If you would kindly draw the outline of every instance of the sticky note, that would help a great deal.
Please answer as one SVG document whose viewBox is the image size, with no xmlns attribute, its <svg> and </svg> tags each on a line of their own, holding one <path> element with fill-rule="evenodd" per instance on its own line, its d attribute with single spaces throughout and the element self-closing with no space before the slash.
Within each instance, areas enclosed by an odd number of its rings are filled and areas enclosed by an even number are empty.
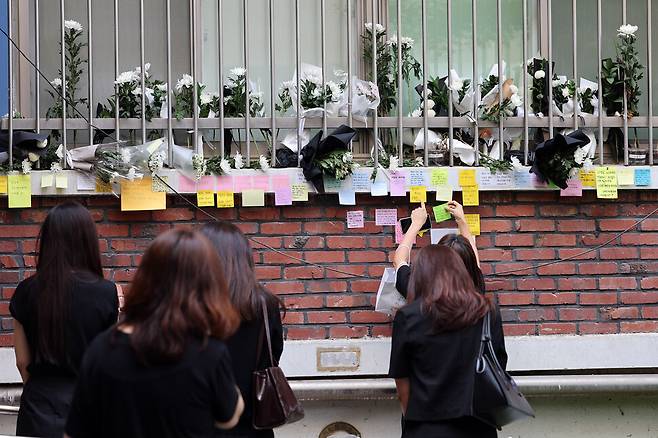
<svg viewBox="0 0 658 438">
<path fill-rule="evenodd" d="M 473 186 L 477 185 L 476 177 L 476 173 L 475 169 L 468 169 L 464 170 L 459 170 L 459 184 L 461 187 L 468 186 Z"/>
<path fill-rule="evenodd" d="M 31 208 L 31 198 L 32 194 L 31 187 L 31 176 L 28 174 L 13 174 L 8 176 L 8 208 Z"/>
<path fill-rule="evenodd" d="M 375 221 L 376 225 L 381 226 L 394 226 L 397 222 L 397 209 L 375 209 Z"/>
<path fill-rule="evenodd" d="M 565 197 L 582 197 L 582 181 L 578 178 L 572 178 L 567 181 L 568 188 L 564 189 L 561 189 L 560 196 Z"/>
<path fill-rule="evenodd" d="M 346 216 L 347 220 L 347 229 L 364 228 L 364 213 L 361 209 L 360 211 L 348 211 Z"/>
<path fill-rule="evenodd" d="M 409 174 L 410 186 L 427 186 L 426 173 L 424 169 L 412 169 Z"/>
<path fill-rule="evenodd" d="M 407 192 L 406 191 L 406 174 L 399 172 L 394 172 L 390 174 L 390 195 L 395 197 L 406 196 Z"/>
<path fill-rule="evenodd" d="M 410 202 L 415 203 L 427 202 L 427 198 L 426 187 L 424 186 L 411 186 L 410 189 Z"/>
<path fill-rule="evenodd" d="M 252 188 L 255 189 L 259 189 L 264 191 L 268 191 L 270 188 L 270 179 L 268 175 L 256 175 L 252 176 Z"/>
<path fill-rule="evenodd" d="M 518 170 L 514 172 L 513 177 L 514 183 L 514 187 L 519 188 L 528 188 L 533 187 L 534 183 L 534 174 L 532 174 L 527 171 L 518 171 Z"/>
<path fill-rule="evenodd" d="M 217 208 L 234 208 L 234 191 L 218 191 L 216 194 Z"/>
<path fill-rule="evenodd" d="M 213 176 L 203 176 L 198 180 L 196 188 L 196 191 L 210 191 L 214 192 L 215 188 L 215 179 L 217 179 Z"/>
<path fill-rule="evenodd" d="M 326 193 L 336 193 L 340 190 L 342 183 L 342 181 L 327 175 L 323 175 L 323 181 L 325 192 Z"/>
<path fill-rule="evenodd" d="M 430 185 L 433 187 L 444 186 L 448 186 L 448 169 L 442 168 L 436 168 L 432 169 L 430 179 Z"/>
<path fill-rule="evenodd" d="M 308 200 L 308 185 L 305 183 L 296 183 L 291 185 L 292 197 L 292 201 L 296 201 L 307 202 Z"/>
<path fill-rule="evenodd" d="M 598 167 L 596 170 L 596 181 L 597 197 L 601 199 L 618 199 L 618 186 L 616 169 L 611 167 Z"/>
<path fill-rule="evenodd" d="M 462 194 L 463 206 L 479 206 L 479 188 L 476 184 L 472 186 L 462 186 Z"/>
<path fill-rule="evenodd" d="M 53 173 L 50 173 L 42 175 L 41 182 L 41 188 L 45 188 L 52 187 L 53 185 Z"/>
<path fill-rule="evenodd" d="M 350 189 L 341 189 L 339 192 L 339 204 L 342 205 L 356 205 L 356 199 L 354 190 Z"/>
<path fill-rule="evenodd" d="M 111 183 L 107 183 L 97 179 L 96 181 L 96 185 L 95 190 L 97 193 L 111 193 L 113 192 Z"/>
<path fill-rule="evenodd" d="M 287 185 L 283 185 L 275 187 L 274 191 L 275 197 L 275 206 L 287 206 L 292 205 L 293 198 L 292 192 L 292 188 L 289 184 Z"/>
<path fill-rule="evenodd" d="M 370 178 L 372 172 L 367 169 L 354 171 L 352 177 L 352 182 L 353 188 L 355 192 L 370 192 L 372 182 Z"/>
<path fill-rule="evenodd" d="M 465 219 L 471 233 L 476 236 L 480 235 L 481 231 L 480 220 L 480 215 L 478 214 L 465 214 Z"/>
<path fill-rule="evenodd" d="M 436 189 L 436 200 L 439 201 L 451 201 L 453 198 L 453 191 L 452 187 L 444 185 L 445 186 L 437 186 Z"/>
<path fill-rule="evenodd" d="M 93 176 L 81 173 L 77 173 L 77 180 L 76 185 L 78 191 L 93 191 L 95 188 L 95 181 Z M 153 178 L 154 183 L 157 178 Z"/>
<path fill-rule="evenodd" d="M 595 171 L 588 171 L 580 170 L 579 173 L 579 177 L 583 183 L 583 187 L 596 187 L 596 176 Z"/>
<path fill-rule="evenodd" d="M 635 173 L 634 177 L 636 186 L 651 186 L 651 173 L 650 169 L 646 168 L 642 168 L 640 169 L 635 169 Z"/>
<path fill-rule="evenodd" d="M 253 189 L 252 177 L 247 175 L 240 175 L 238 176 L 234 176 L 233 180 L 234 188 L 234 193 L 241 193 L 246 190 Z"/>
<path fill-rule="evenodd" d="M 441 222 L 452 219 L 452 215 L 448 212 L 447 208 L 448 204 L 446 203 L 433 207 L 433 210 L 436 222 Z"/>
<path fill-rule="evenodd" d="M 121 211 L 166 210 L 166 193 L 162 192 L 153 192 L 152 187 L 152 178 L 148 177 L 141 178 L 143 179 L 130 181 L 129 180 L 121 181 Z"/>
<path fill-rule="evenodd" d="M 216 180 L 216 189 L 219 193 L 221 191 L 224 192 L 233 192 L 234 188 L 233 187 L 233 177 L 228 175 L 221 175 L 223 176 L 218 176 Z"/>
<path fill-rule="evenodd" d="M 171 189 L 168 188 L 166 184 L 168 184 L 168 176 L 161 176 L 157 175 L 159 176 L 154 176 L 152 179 L 152 191 L 155 192 L 159 192 L 172 193 Z"/>
<path fill-rule="evenodd" d="M 242 191 L 242 207 L 261 207 L 265 205 L 264 195 L 264 191 L 260 189 L 250 189 Z"/>
<path fill-rule="evenodd" d="M 371 185 L 371 196 L 388 196 L 388 182 L 385 174 L 381 171 L 378 171 L 375 179 Z"/>
<path fill-rule="evenodd" d="M 8 190 L 8 182 L 7 175 L 0 175 L 0 194 L 6 194 Z"/>
<path fill-rule="evenodd" d="M 68 187 L 68 178 L 66 174 L 57 174 L 55 178 L 56 188 L 59 189 L 67 189 Z"/>
<path fill-rule="evenodd" d="M 197 193 L 197 205 L 200 207 L 211 207 L 215 206 L 215 192 L 212 190 L 199 190 Z"/>
<path fill-rule="evenodd" d="M 195 193 L 196 191 L 196 181 L 193 180 L 186 177 L 181 174 L 178 178 L 178 191 L 180 192 L 191 193 Z"/>
<path fill-rule="evenodd" d="M 617 169 L 617 178 L 619 186 L 623 186 L 634 185 L 634 169 L 626 167 L 622 167 Z"/>
<path fill-rule="evenodd" d="M 511 172 L 501 171 L 493 172 L 488 169 L 481 169 L 479 173 L 479 185 L 483 187 L 509 187 L 513 186 L 514 182 L 514 176 Z"/>
</svg>

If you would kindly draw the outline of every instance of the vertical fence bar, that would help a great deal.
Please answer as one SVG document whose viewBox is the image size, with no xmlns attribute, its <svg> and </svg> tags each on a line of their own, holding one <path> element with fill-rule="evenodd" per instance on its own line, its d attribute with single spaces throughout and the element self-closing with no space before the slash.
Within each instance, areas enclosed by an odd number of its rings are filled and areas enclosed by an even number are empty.
<svg viewBox="0 0 658 438">
<path fill-rule="evenodd" d="M 604 130 L 603 123 L 603 103 L 602 80 L 601 78 L 602 72 L 601 64 L 602 60 L 602 9 L 601 0 L 597 0 L 597 50 L 598 88 L 597 92 L 598 98 L 598 122 L 599 144 L 599 161 L 602 166 L 604 163 L 604 145 L 603 134 Z"/>
<path fill-rule="evenodd" d="M 248 0 L 243 0 L 243 32 L 244 30 L 243 39 L 243 54 L 245 65 L 245 128 L 246 150 L 246 164 L 249 168 L 251 160 L 251 154 L 250 115 L 250 93 L 249 70 L 249 41 L 248 4 Z"/>
<path fill-rule="evenodd" d="M 447 53 L 448 81 L 451 86 L 452 52 L 452 0 L 447 0 Z M 452 167 L 454 163 L 453 150 L 453 139 L 454 135 L 453 118 L 453 95 L 451 87 L 449 87 L 448 98 L 448 120 L 449 124 L 448 128 L 449 164 Z"/>
<path fill-rule="evenodd" d="M 192 110 L 193 114 L 193 149 L 197 155 L 202 147 L 198 143 L 198 119 L 199 115 L 198 106 L 199 105 L 198 98 L 199 98 L 197 88 L 197 46 L 196 42 L 197 30 L 197 0 L 190 0 L 190 36 L 191 72 L 193 80 L 193 106 Z"/>
<path fill-rule="evenodd" d="M 295 0 L 295 25 L 296 69 L 296 115 L 297 143 L 298 167 L 301 166 L 301 147 L 302 149 L 301 140 L 301 101 L 300 97 L 301 91 L 301 65 L 300 26 L 300 0 Z"/>
<path fill-rule="evenodd" d="M 41 79 L 39 74 L 40 68 L 40 32 L 39 11 L 40 9 L 39 4 L 39 0 L 35 0 L 35 28 L 34 32 L 35 38 L 35 67 L 36 65 L 35 74 L 35 128 L 37 133 L 40 133 L 40 88 L 39 84 Z"/>
<path fill-rule="evenodd" d="M 60 28 L 61 33 L 60 36 L 61 60 L 62 90 L 62 142 L 64 154 L 66 158 L 67 150 L 67 111 L 68 107 L 67 102 L 67 89 L 66 66 L 65 30 L 64 20 L 65 22 L 65 9 L 64 0 L 60 0 L 60 15 L 61 19 Z M 64 168 L 67 168 L 67 163 L 64 159 Z"/>
<path fill-rule="evenodd" d="M 624 80 L 623 95 L 623 119 L 624 141 L 624 165 L 629 166 L 629 156 L 628 125 L 628 102 L 626 82 Z M 627 4 L 626 0 L 622 0 L 622 24 L 627 24 Z"/>
<path fill-rule="evenodd" d="M 503 132 L 504 128 L 503 123 L 504 118 L 502 110 L 503 106 L 503 68 L 502 64 L 503 60 L 503 50 L 502 27 L 502 5 L 501 0 L 497 0 L 497 11 L 496 15 L 497 23 L 497 38 L 498 42 L 497 46 L 498 72 L 498 86 L 499 108 L 500 111 L 499 116 L 499 159 L 502 160 L 504 156 L 504 137 Z"/>
<path fill-rule="evenodd" d="M 523 94 L 524 116 L 523 124 L 524 138 L 524 159 L 523 164 L 527 166 L 528 165 L 529 143 L 528 110 L 529 112 L 528 97 L 529 93 L 528 86 L 528 75 L 526 70 L 527 66 L 528 52 L 527 54 L 528 38 L 528 0 L 523 0 L 523 42 L 522 46 L 523 54 L 523 69 L 522 73 L 523 81 Z"/>
<path fill-rule="evenodd" d="M 320 0 L 320 19 L 321 55 L 321 75 L 323 95 L 326 93 L 326 82 L 327 78 L 326 69 L 326 55 L 325 22 L 325 0 Z M 322 124 L 324 135 L 328 134 L 327 133 L 327 127 L 326 98 L 323 103 L 323 109 Z"/>
<path fill-rule="evenodd" d="M 480 149 L 479 140 L 478 105 L 480 93 L 480 83 L 479 85 L 477 58 L 478 54 L 477 45 L 477 0 L 472 0 L 472 57 L 473 55 L 472 62 L 473 62 L 471 86 L 474 94 L 473 103 L 474 144 L 473 147 L 477 152 L 475 156 L 475 162 L 476 166 L 479 165 L 479 155 Z"/>
<path fill-rule="evenodd" d="M 224 68 L 223 55 L 224 57 L 223 46 L 223 0 L 218 0 L 218 32 L 218 90 L 220 105 L 219 111 L 220 141 L 220 156 L 225 159 L 225 142 L 226 140 L 225 135 L 224 88 L 223 84 L 224 80 L 224 75 L 223 74 Z M 230 157 L 231 149 L 231 145 L 229 145 L 228 153 Z M 274 106 L 272 110 L 274 113 Z"/>
<path fill-rule="evenodd" d="M 573 121 L 575 130 L 577 130 L 579 126 L 579 105 L 578 101 L 579 85 L 577 55 L 577 0 L 572 0 L 572 44 L 573 66 L 573 76 L 576 87 L 573 99 L 574 105 Z"/>
<path fill-rule="evenodd" d="M 172 113 L 172 98 L 173 94 L 171 72 L 171 3 L 170 5 L 171 0 L 166 0 L 166 58 L 167 92 L 167 98 L 165 103 L 167 104 L 167 140 L 168 142 L 167 151 L 170 167 L 174 168 L 173 157 L 173 129 L 172 124 L 173 120 Z"/>
<path fill-rule="evenodd" d="M 376 27 L 379 21 L 377 13 L 377 0 L 372 0 L 372 24 L 373 30 L 372 53 L 372 63 L 373 81 L 376 86 L 378 84 L 377 55 L 377 44 L 378 38 Z M 379 150 L 378 145 L 379 141 L 378 134 L 378 112 L 376 108 L 373 112 L 373 131 L 374 161 L 375 168 L 378 168 Z"/>
<path fill-rule="evenodd" d="M 275 83 L 276 77 L 275 64 L 276 66 L 275 55 L 275 48 L 274 13 L 273 0 L 269 0 L 269 29 L 270 33 L 269 37 L 270 65 L 270 94 L 271 116 L 271 128 L 272 132 L 271 136 L 272 140 L 270 161 L 273 168 L 276 164 L 276 141 L 277 135 L 275 106 L 276 92 Z"/>
<path fill-rule="evenodd" d="M 12 14 L 12 0 L 7 0 L 7 11 L 8 33 L 9 37 L 8 42 L 8 94 L 9 92 L 8 101 L 8 122 L 9 138 L 8 145 L 9 165 L 9 169 L 13 171 L 13 121 L 14 111 L 13 107 L 14 103 L 13 94 L 13 47 L 11 41 L 13 28 L 12 23 L 13 19 Z"/>
<path fill-rule="evenodd" d="M 93 94 L 93 40 L 92 36 L 93 32 L 92 0 L 88 0 L 87 6 L 88 20 L 88 36 L 87 40 L 88 48 L 88 59 L 87 63 L 88 77 L 88 107 L 89 109 L 88 114 L 90 123 L 89 128 L 89 144 L 93 145 L 94 134 L 93 119 L 94 115 Z M 36 11 L 37 15 L 38 11 Z"/>
<path fill-rule="evenodd" d="M 553 106 L 553 74 L 552 33 L 552 1 L 548 0 L 547 5 L 547 23 L 548 45 L 548 73 L 547 71 L 549 93 L 548 102 L 549 133 L 549 137 L 552 138 L 554 133 Z"/>
<path fill-rule="evenodd" d="M 398 158 L 401 165 L 403 162 L 403 111 L 402 86 L 403 82 L 402 67 L 402 33 L 401 29 L 402 25 L 401 18 L 402 20 L 401 7 L 401 0 L 396 0 L 396 7 L 397 31 L 397 77 L 398 87 L 397 91 L 398 107 Z"/>
<path fill-rule="evenodd" d="M 139 9 L 140 17 L 139 15 L 140 47 L 140 68 L 141 76 L 140 80 L 141 90 L 141 130 L 142 144 L 146 143 L 146 104 L 145 79 L 146 75 L 145 66 L 145 58 L 144 27 L 144 0 L 139 0 Z"/>
<path fill-rule="evenodd" d="M 115 78 L 115 82 L 119 75 L 119 11 L 118 0 L 114 0 L 114 56 Z M 115 83 L 114 91 L 115 93 L 115 130 L 117 142 L 120 142 L 120 113 L 119 90 L 119 85 Z"/>
<path fill-rule="evenodd" d="M 649 132 L 648 136 L 649 144 L 649 164 L 653 165 L 654 158 L 653 151 L 654 147 L 653 142 L 653 82 L 652 73 L 653 75 L 652 66 L 652 7 L 651 0 L 647 0 L 647 67 L 648 89 L 648 105 L 649 127 Z"/>
<path fill-rule="evenodd" d="M 422 63 L 423 97 L 422 95 L 423 115 L 423 127 L 424 163 L 425 167 L 429 165 L 428 136 L 429 127 L 428 126 L 428 111 L 427 102 L 428 98 L 427 77 L 427 16 L 427 9 L 426 0 L 421 0 L 421 29 Z"/>
<path fill-rule="evenodd" d="M 353 50 L 352 45 L 352 4 L 351 0 L 347 0 L 347 76 L 348 102 L 347 112 L 348 124 L 351 128 L 353 124 L 352 105 L 353 98 L 352 79 L 352 54 Z M 350 141 L 350 152 L 353 153 L 353 141 Z"/>
</svg>

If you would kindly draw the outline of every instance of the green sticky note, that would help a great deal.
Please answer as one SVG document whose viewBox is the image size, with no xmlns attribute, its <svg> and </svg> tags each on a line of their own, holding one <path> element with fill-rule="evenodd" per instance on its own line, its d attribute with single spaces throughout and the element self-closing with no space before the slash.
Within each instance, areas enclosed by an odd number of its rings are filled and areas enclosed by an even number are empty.
<svg viewBox="0 0 658 438">
<path fill-rule="evenodd" d="M 242 195 L 242 207 L 261 207 L 265 205 L 264 196 L 264 191 L 259 189 L 249 189 L 247 190 L 243 190 Z"/>
<path fill-rule="evenodd" d="M 435 218 L 435 222 L 440 222 L 444 221 L 449 220 L 453 217 L 452 216 L 448 211 L 447 209 L 448 203 L 446 203 L 433 207 L 433 209 Z"/>
<path fill-rule="evenodd" d="M 431 174 L 430 183 L 431 187 L 444 186 L 448 185 L 448 169 L 444 168 L 438 168 L 436 169 L 432 169 Z"/>
</svg>

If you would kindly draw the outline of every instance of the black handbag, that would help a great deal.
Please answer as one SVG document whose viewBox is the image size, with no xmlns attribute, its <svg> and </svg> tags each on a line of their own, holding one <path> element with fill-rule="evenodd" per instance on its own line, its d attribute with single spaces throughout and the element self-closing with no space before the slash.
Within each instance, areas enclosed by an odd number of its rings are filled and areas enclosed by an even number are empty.
<svg viewBox="0 0 658 438">
<path fill-rule="evenodd" d="M 500 430 L 502 427 L 515 421 L 529 417 L 535 417 L 534 411 L 522 393 L 513 379 L 500 364 L 495 354 L 491 338 L 490 315 L 488 312 L 483 321 L 481 341 L 478 356 L 476 362 L 473 402 L 474 416 L 482 421 L 491 425 Z"/>
<path fill-rule="evenodd" d="M 271 429 L 300 420 L 304 417 L 304 411 L 295 396 L 282 370 L 274 360 L 272 351 L 267 306 L 263 297 L 262 305 L 264 328 L 270 361 L 270 366 L 262 370 L 254 371 L 252 377 L 253 415 L 252 424 L 255 429 Z M 262 349 L 262 333 L 258 345 L 258 362 Z"/>
</svg>

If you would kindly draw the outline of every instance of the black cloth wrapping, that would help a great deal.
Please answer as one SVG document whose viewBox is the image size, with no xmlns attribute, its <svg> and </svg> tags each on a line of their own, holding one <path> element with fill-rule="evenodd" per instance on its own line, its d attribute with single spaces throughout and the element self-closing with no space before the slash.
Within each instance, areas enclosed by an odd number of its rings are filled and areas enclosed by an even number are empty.
<svg viewBox="0 0 658 438">
<path fill-rule="evenodd" d="M 327 154 L 337 150 L 342 150 L 347 151 L 349 147 L 349 143 L 355 138 L 357 134 L 355 130 L 345 125 L 342 125 L 325 138 L 321 140 L 322 136 L 322 131 L 318 132 L 301 151 L 302 159 L 301 163 L 306 180 L 312 182 L 319 193 L 324 193 L 323 172 L 317 161 Z"/>
<path fill-rule="evenodd" d="M 43 134 L 27 131 L 13 131 L 13 147 L 16 158 L 21 160 L 27 157 L 28 153 L 33 153 L 39 156 L 44 156 L 47 152 L 47 147 L 40 147 L 48 137 L 48 134 Z M 0 152 L 8 152 L 9 144 L 9 133 L 6 129 L 0 132 Z"/>
<path fill-rule="evenodd" d="M 587 145 L 590 141 L 589 137 L 580 130 L 577 130 L 567 135 L 557 134 L 554 138 L 547 140 L 536 147 L 534 155 L 535 157 L 533 165 L 529 172 L 536 174 L 539 179 L 546 182 L 551 181 L 564 190 L 568 187 L 566 173 L 557 171 L 551 161 L 558 154 L 573 154 L 577 148 Z"/>
<path fill-rule="evenodd" d="M 450 100 L 446 100 L 446 105 L 444 105 L 440 102 L 435 102 L 435 106 L 433 109 L 438 117 L 448 117 L 448 107 L 446 106 Z M 443 93 L 447 96 L 450 91 L 445 83 L 445 82 L 449 76 L 444 76 L 435 81 L 436 85 L 438 86 L 439 92 Z M 415 89 L 423 101 L 423 94 L 424 88 L 423 84 L 420 84 L 415 87 Z M 421 102 L 421 108 L 424 106 Z M 430 89 L 428 85 L 428 90 Z M 432 96 L 429 97 L 432 98 Z"/>
</svg>

